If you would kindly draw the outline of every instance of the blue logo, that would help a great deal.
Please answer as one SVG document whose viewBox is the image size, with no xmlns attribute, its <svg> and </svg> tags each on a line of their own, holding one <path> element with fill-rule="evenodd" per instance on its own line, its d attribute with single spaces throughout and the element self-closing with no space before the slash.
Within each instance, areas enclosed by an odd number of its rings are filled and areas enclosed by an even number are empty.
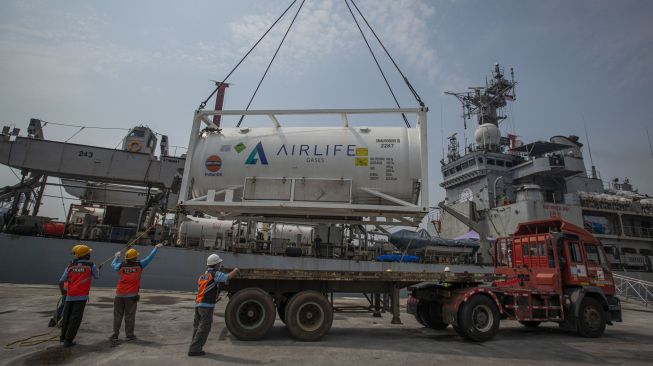
<svg viewBox="0 0 653 366">
<path fill-rule="evenodd" d="M 259 158 L 261 163 L 263 165 L 268 165 L 268 162 L 261 142 L 259 141 L 255 148 L 252 151 L 245 162 L 246 165 L 254 165 L 258 162 Z"/>
</svg>

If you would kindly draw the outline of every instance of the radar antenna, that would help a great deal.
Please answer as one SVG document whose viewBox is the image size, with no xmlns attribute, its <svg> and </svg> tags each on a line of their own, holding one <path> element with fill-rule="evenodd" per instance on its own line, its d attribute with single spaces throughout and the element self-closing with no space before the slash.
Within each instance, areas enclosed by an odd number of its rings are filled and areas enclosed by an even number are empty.
<svg viewBox="0 0 653 366">
<path fill-rule="evenodd" d="M 517 83 L 514 79 L 514 70 L 510 67 L 510 72 L 511 80 L 504 79 L 504 69 L 497 63 L 494 68 L 492 81 L 486 82 L 485 87 L 470 87 L 471 91 L 465 92 L 456 92 L 446 91 L 445 94 L 454 96 L 461 102 L 463 111 L 462 115 L 465 129 L 467 129 L 467 119 L 471 119 L 476 114 L 478 125 L 489 123 L 493 124 L 497 126 L 503 120 L 508 117 L 499 114 L 499 110 L 507 105 L 507 101 L 512 101 L 516 100 L 516 87 Z"/>
</svg>

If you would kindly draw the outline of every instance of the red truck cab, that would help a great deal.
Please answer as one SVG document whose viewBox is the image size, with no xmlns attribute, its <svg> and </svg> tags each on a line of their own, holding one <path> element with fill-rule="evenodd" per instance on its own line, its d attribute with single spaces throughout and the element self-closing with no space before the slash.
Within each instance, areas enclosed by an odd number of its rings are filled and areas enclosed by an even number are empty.
<svg viewBox="0 0 653 366">
<path fill-rule="evenodd" d="M 494 271 L 505 278 L 492 284 L 451 287 L 446 284 L 423 284 L 414 288 L 411 295 L 409 310 L 424 324 L 440 330 L 450 324 L 465 338 L 475 341 L 484 341 L 492 338 L 498 330 L 500 319 L 516 320 L 528 327 L 535 327 L 544 322 L 556 322 L 563 328 L 573 330 L 586 337 L 598 337 L 603 334 L 606 324 L 621 320 L 621 308 L 617 297 L 610 267 L 600 242 L 586 230 L 560 219 L 550 219 L 519 224 L 513 236 L 496 239 L 494 247 Z"/>
</svg>

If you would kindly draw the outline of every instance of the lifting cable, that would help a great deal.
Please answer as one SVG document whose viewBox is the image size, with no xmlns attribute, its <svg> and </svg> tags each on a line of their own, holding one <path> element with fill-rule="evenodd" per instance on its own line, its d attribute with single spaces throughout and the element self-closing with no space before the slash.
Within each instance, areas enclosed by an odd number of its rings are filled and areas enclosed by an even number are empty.
<svg viewBox="0 0 653 366">
<path fill-rule="evenodd" d="M 260 80 L 244 111 L 250 110 L 249 108 L 268 72 L 286 38 L 302 8 L 306 0 L 303 0 L 294 16 L 282 38 L 277 48 Z M 240 127 L 240 126 L 245 116 L 246 115 L 242 115 L 237 123 L 236 128 Z"/>
<path fill-rule="evenodd" d="M 256 42 L 247 52 L 236 65 L 227 75 L 222 81 L 223 82 L 216 83 L 216 86 L 212 93 L 202 102 L 198 108 L 198 111 L 203 110 L 208 102 L 217 92 L 220 86 L 226 82 L 227 80 L 235 71 L 241 64 L 266 36 L 274 27 L 285 15 L 291 7 L 295 4 L 297 0 L 293 0 L 292 2 Z"/>
<path fill-rule="evenodd" d="M 408 88 L 411 92 L 421 107 L 424 107 L 425 105 L 417 92 L 410 83 L 393 58 L 390 54 L 387 49 L 378 36 L 367 20 L 358 7 L 354 1 L 355 0 L 349 0 L 354 6 L 380 45 L 399 73 L 402 77 Z"/>
<path fill-rule="evenodd" d="M 396 96 L 391 87 L 384 72 L 383 71 L 377 59 L 375 54 L 370 45 L 364 33 L 347 0 L 345 0 L 345 3 L 365 43 L 378 69 L 396 104 L 398 108 L 401 108 Z M 407 127 L 410 128 L 410 124 L 405 114 L 402 112 L 402 116 Z"/>
</svg>

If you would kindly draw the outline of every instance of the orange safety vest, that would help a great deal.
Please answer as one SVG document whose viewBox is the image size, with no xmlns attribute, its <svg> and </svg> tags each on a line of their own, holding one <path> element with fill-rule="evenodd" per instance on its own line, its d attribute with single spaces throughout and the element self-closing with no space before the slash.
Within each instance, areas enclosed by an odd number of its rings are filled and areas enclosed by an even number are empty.
<svg viewBox="0 0 653 366">
<path fill-rule="evenodd" d="M 92 272 L 93 262 L 81 262 L 77 260 L 73 260 L 69 265 L 67 269 L 68 273 L 67 282 L 68 283 L 67 296 L 71 297 L 82 296 L 88 296 L 90 290 L 92 278 Z"/>
<path fill-rule="evenodd" d="M 204 274 L 199 277 L 198 282 L 198 292 L 195 300 L 196 304 L 204 303 L 213 305 L 217 302 L 217 298 L 219 291 L 218 284 L 214 282 L 215 271 L 207 270 Z"/>
<path fill-rule="evenodd" d="M 139 261 L 127 261 L 122 263 L 121 263 L 119 271 L 119 280 L 116 289 L 116 295 L 125 295 L 138 294 L 140 287 L 142 271 L 142 267 Z"/>
</svg>

